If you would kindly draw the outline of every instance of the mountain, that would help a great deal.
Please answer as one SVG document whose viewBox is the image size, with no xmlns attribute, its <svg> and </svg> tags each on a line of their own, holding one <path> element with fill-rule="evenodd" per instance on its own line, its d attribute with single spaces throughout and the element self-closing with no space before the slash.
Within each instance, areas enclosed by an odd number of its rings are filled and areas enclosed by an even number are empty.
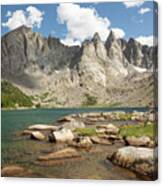
<svg viewBox="0 0 163 186">
<path fill-rule="evenodd" d="M 24 26 L 22 26 L 8 33 L 1 38 L 1 57 L 2 79 L 7 80 L 20 89 L 24 93 L 33 97 L 33 102 L 36 104 L 40 103 L 43 106 L 49 107 L 60 106 L 80 106 L 90 102 L 86 99 L 93 99 L 95 104 L 101 106 L 110 106 L 114 105 L 125 106 L 151 106 L 154 102 L 154 97 L 153 92 L 155 84 L 155 80 L 153 76 L 153 71 L 157 66 L 156 61 L 157 51 L 157 47 L 150 47 L 142 45 L 133 39 L 125 40 L 116 38 L 114 32 L 111 31 L 105 43 L 101 41 L 99 34 L 95 33 L 92 39 L 84 41 L 81 46 L 75 46 L 69 47 L 61 43 L 59 39 L 50 36 L 47 38 L 43 37 L 40 33 L 34 33 L 31 29 Z"/>
</svg>

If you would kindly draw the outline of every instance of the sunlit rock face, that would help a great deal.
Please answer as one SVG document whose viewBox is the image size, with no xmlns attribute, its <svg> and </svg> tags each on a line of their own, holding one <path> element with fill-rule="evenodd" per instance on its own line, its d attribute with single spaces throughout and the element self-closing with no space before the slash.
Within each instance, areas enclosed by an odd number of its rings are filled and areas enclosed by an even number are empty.
<svg viewBox="0 0 163 186">
<path fill-rule="evenodd" d="M 4 35 L 1 42 L 2 50 L 1 64 L 2 72 L 2 79 L 6 79 L 15 85 L 27 94 L 32 96 L 39 95 L 35 101 L 41 103 L 46 106 L 62 105 L 63 106 L 78 106 L 82 104 L 86 94 L 96 97 L 98 104 L 111 104 L 116 101 L 123 105 L 144 106 L 151 104 L 153 101 L 153 95 L 147 93 L 148 88 L 153 89 L 152 69 L 157 66 L 157 47 L 153 47 L 143 46 L 133 39 L 125 40 L 116 38 L 114 32 L 111 31 L 106 41 L 102 41 L 98 33 L 95 33 L 92 39 L 84 41 L 81 46 L 67 46 L 61 43 L 59 39 L 50 36 L 47 38 L 43 37 L 40 33 L 35 33 L 29 28 L 22 26 Z M 44 94 L 47 96 L 40 96 Z"/>
</svg>

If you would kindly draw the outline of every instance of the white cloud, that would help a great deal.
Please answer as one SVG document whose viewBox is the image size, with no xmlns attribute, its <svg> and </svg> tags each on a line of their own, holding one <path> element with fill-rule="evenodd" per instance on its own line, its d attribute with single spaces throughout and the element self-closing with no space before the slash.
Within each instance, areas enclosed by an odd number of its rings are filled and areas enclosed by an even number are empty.
<svg viewBox="0 0 163 186">
<path fill-rule="evenodd" d="M 142 15 L 151 11 L 151 9 L 149 8 L 142 8 L 137 12 Z"/>
<path fill-rule="evenodd" d="M 32 6 L 28 6 L 30 7 L 27 7 L 26 11 L 28 12 L 27 21 L 28 25 L 31 27 L 37 26 L 36 27 L 40 28 L 41 24 L 43 20 L 43 18 L 44 12 L 42 12 L 36 8 Z"/>
<path fill-rule="evenodd" d="M 128 8 L 138 7 L 142 5 L 144 2 L 144 0 L 132 0 L 128 1 L 122 3 Z"/>
<path fill-rule="evenodd" d="M 157 44 L 157 38 L 155 36 L 151 35 L 152 36 L 140 36 L 136 38 L 137 41 L 144 45 L 152 46 L 156 46 Z"/>
<path fill-rule="evenodd" d="M 61 42 L 62 43 L 65 45 L 72 46 L 78 45 L 79 47 L 81 44 L 81 42 L 77 40 L 73 40 L 72 38 L 64 38 L 66 39 L 62 39 Z"/>
<path fill-rule="evenodd" d="M 7 22 L 3 23 L 2 24 L 3 27 L 8 27 L 10 31 L 11 30 L 12 30 L 22 25 L 26 25 L 27 23 L 27 21 L 23 10 L 15 10 L 17 11 L 13 12 L 12 16 L 10 16 Z"/>
<path fill-rule="evenodd" d="M 118 28 L 112 28 L 112 30 L 114 33 L 117 39 L 118 38 L 123 38 L 125 35 L 125 33 L 122 29 Z"/>
<path fill-rule="evenodd" d="M 6 15 L 4 16 L 9 17 L 12 15 L 11 11 L 7 11 Z"/>
<path fill-rule="evenodd" d="M 36 8 L 32 6 L 30 6 L 26 8 L 26 11 L 21 10 L 17 10 L 13 12 L 11 12 L 9 11 L 6 15 L 10 18 L 8 18 L 7 22 L 2 23 L 3 28 L 4 27 L 8 27 L 9 30 L 11 30 L 15 29 L 20 26 L 25 25 L 32 28 L 35 27 L 40 28 L 41 24 L 43 20 L 43 18 L 44 12 L 42 12 Z"/>
<path fill-rule="evenodd" d="M 57 9 L 58 21 L 61 24 L 66 24 L 67 28 L 67 33 L 66 38 L 63 39 L 62 42 L 68 45 L 79 44 L 84 40 L 93 37 L 94 33 L 98 32 L 102 40 L 105 41 L 109 34 L 110 30 L 110 21 L 108 18 L 99 16 L 95 8 L 90 7 L 84 8 L 86 7 L 79 7 L 81 6 L 76 4 L 70 3 L 63 3 L 59 5 Z M 116 28 L 118 34 L 120 33 L 120 29 Z"/>
</svg>

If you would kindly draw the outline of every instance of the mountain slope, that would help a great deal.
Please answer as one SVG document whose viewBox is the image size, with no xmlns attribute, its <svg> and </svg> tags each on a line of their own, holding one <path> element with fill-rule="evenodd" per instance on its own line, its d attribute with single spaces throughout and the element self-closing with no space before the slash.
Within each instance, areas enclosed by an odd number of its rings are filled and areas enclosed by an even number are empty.
<svg viewBox="0 0 163 186">
<path fill-rule="evenodd" d="M 22 26 L 2 37 L 2 78 L 7 80 L 19 88 L 25 93 L 34 97 L 34 102 L 48 107 L 57 106 L 81 106 L 86 98 L 85 99 L 85 94 L 97 98 L 96 104 L 101 105 L 111 105 L 117 103 L 121 106 L 145 106 L 150 105 L 154 102 L 152 92 L 149 94 L 148 89 L 154 89 L 154 83 L 148 84 L 149 78 L 152 77 L 152 72 L 155 66 L 154 62 L 156 61 L 157 48 L 144 46 L 132 39 L 131 38 L 128 42 L 122 39 L 116 39 L 113 32 L 110 33 L 105 43 L 102 42 L 98 33 L 96 33 L 92 39 L 84 41 L 81 47 L 77 46 L 69 47 L 62 44 L 59 39 L 50 37 L 44 38 L 41 34 L 32 32 L 32 30 L 24 26 Z M 134 86 L 135 80 L 137 83 L 137 87 Z M 141 94 L 139 93 L 139 89 L 142 89 Z"/>
<path fill-rule="evenodd" d="M 3 108 L 19 107 L 31 107 L 33 104 L 30 97 L 29 97 L 22 92 L 16 87 L 15 87 L 10 83 L 6 81 L 2 81 L 1 84 L 1 94 L 2 92 L 1 99 L 1 104 L 2 108 L 5 107 Z"/>
</svg>

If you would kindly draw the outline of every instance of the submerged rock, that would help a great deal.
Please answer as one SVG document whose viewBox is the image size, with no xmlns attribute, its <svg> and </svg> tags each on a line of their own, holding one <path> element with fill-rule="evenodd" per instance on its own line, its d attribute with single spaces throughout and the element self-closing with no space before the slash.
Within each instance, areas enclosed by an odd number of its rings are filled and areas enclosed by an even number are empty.
<svg viewBox="0 0 163 186">
<path fill-rule="evenodd" d="M 148 146 L 150 142 L 151 141 L 149 137 L 145 136 L 140 137 L 128 136 L 128 138 L 127 136 L 125 140 L 127 144 L 134 146 Z"/>
<path fill-rule="evenodd" d="M 43 134 L 39 131 L 35 131 L 31 133 L 31 139 L 40 140 L 41 141 L 46 139 L 45 135 Z"/>
<path fill-rule="evenodd" d="M 28 170 L 24 169 L 24 168 L 17 165 L 9 165 L 4 167 L 3 167 L 1 172 L 1 176 L 4 177 L 16 177 L 31 176 L 32 174 L 32 172 Z"/>
<path fill-rule="evenodd" d="M 65 148 L 61 150 L 50 153 L 46 155 L 40 156 L 38 158 L 39 161 L 44 161 L 57 160 L 55 161 L 62 159 L 78 158 L 82 156 L 74 149 L 69 147 L 67 148 Z"/>
<path fill-rule="evenodd" d="M 157 174 L 157 168 L 156 170 L 157 162 L 157 149 L 143 148 L 139 148 L 131 146 L 127 146 L 129 147 L 123 147 L 119 149 L 114 153 L 110 156 L 106 157 L 113 162 L 113 163 L 121 166 L 122 167 L 127 168 L 136 172 L 142 175 L 144 175 L 152 177 Z"/>
<path fill-rule="evenodd" d="M 68 142 L 73 140 L 74 139 L 74 135 L 70 129 L 62 128 L 64 129 L 62 129 L 58 131 L 56 131 L 52 133 L 52 137 L 54 142 Z"/>
</svg>

